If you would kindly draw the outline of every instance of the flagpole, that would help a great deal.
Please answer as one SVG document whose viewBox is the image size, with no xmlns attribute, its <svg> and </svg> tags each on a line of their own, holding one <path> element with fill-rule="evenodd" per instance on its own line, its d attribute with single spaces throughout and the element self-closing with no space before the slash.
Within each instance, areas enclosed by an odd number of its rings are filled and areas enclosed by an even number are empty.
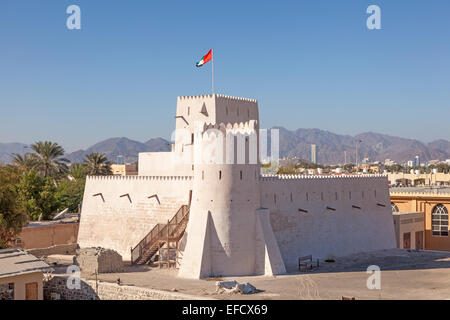
<svg viewBox="0 0 450 320">
<path fill-rule="evenodd" d="M 211 50 L 212 56 L 212 93 L 214 96 L 214 56 L 213 49 L 211 49 L 212 51 Z"/>
</svg>

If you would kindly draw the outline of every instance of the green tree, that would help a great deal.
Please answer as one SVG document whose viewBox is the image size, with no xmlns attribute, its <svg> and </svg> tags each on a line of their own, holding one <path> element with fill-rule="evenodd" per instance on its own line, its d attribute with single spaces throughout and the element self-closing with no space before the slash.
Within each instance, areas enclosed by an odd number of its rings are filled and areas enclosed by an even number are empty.
<svg viewBox="0 0 450 320">
<path fill-rule="evenodd" d="M 20 171 L 17 167 L 11 166 L 0 166 L 0 248 L 4 248 L 7 247 L 9 242 L 14 240 L 15 236 L 21 231 L 23 225 L 26 221 L 26 214 L 21 213 L 17 199 L 17 192 L 16 185 L 20 179 Z"/>
<path fill-rule="evenodd" d="M 70 212 L 78 212 L 78 207 L 82 200 L 85 185 L 86 177 L 88 174 L 89 168 L 84 164 L 70 164 L 68 178 L 61 181 L 57 186 L 55 196 L 59 207 L 57 208 L 61 211 L 68 208 Z"/>
<path fill-rule="evenodd" d="M 39 161 L 36 155 L 36 154 L 31 153 L 27 153 L 23 155 L 23 156 L 19 154 L 13 154 L 13 157 L 12 164 L 19 168 L 22 172 L 26 172 L 37 167 Z"/>
<path fill-rule="evenodd" d="M 85 183 L 85 179 L 79 179 L 77 180 L 64 180 L 59 183 L 57 189 L 56 187 L 55 196 L 56 201 L 58 204 L 58 211 L 61 211 L 67 208 L 69 209 L 69 212 L 78 212 L 78 207 L 82 200 L 84 191 Z"/>
<path fill-rule="evenodd" d="M 70 161 L 62 157 L 65 152 L 63 148 L 57 144 L 49 141 L 39 141 L 32 145 L 31 146 L 32 150 L 35 151 L 37 160 L 37 165 L 36 167 L 41 175 L 45 178 L 50 177 L 54 177 L 60 174 L 67 173 L 68 169 L 67 163 Z"/>
<path fill-rule="evenodd" d="M 71 180 L 76 180 L 85 179 L 86 177 L 89 173 L 89 168 L 84 164 L 74 163 L 69 166 L 68 179 Z"/>
<path fill-rule="evenodd" d="M 112 174 L 111 163 L 109 162 L 104 154 L 94 153 L 90 153 L 92 154 L 87 155 L 85 160 L 84 163 L 88 169 L 89 176 L 90 175 L 110 175 Z"/>
<path fill-rule="evenodd" d="M 52 178 L 44 178 L 37 174 L 33 169 L 24 174 L 17 186 L 18 196 L 20 207 L 30 218 L 32 220 L 44 219 L 45 220 L 51 218 L 53 213 L 55 213 L 59 206 L 55 194 L 56 188 Z"/>
<path fill-rule="evenodd" d="M 296 167 L 294 163 L 288 163 L 284 165 L 279 167 L 277 173 L 278 174 L 296 174 Z"/>
</svg>

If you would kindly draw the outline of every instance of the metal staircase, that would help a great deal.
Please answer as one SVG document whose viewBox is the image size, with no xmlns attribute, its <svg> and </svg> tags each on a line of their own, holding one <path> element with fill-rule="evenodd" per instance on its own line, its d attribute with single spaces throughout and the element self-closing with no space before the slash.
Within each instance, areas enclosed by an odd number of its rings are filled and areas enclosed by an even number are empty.
<svg viewBox="0 0 450 320">
<path fill-rule="evenodd" d="M 178 243 L 183 235 L 186 228 L 189 217 L 189 205 L 182 205 L 174 216 L 165 224 L 156 224 L 154 228 L 141 240 L 137 246 L 131 249 L 131 263 L 140 265 L 148 263 L 157 253 L 157 260 L 153 262 L 159 264 L 160 267 L 165 266 L 169 268 L 173 266 L 177 268 L 178 252 Z"/>
</svg>

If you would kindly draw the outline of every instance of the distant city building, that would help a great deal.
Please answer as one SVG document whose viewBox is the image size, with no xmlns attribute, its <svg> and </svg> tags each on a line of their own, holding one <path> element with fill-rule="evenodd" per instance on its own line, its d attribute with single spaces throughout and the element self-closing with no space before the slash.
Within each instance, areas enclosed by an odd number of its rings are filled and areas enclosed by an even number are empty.
<svg viewBox="0 0 450 320">
<path fill-rule="evenodd" d="M 370 164 L 371 163 L 363 163 L 360 167 L 363 171 L 363 173 L 371 173 L 378 174 L 380 170 L 379 166 Z"/>
<path fill-rule="evenodd" d="M 316 144 L 312 144 L 311 147 L 311 161 L 313 164 L 317 164 L 317 148 Z"/>
<path fill-rule="evenodd" d="M 438 160 L 430 160 L 428 163 L 428 165 L 436 165 L 440 163 L 440 161 Z"/>
<path fill-rule="evenodd" d="M 388 176 L 389 184 L 393 185 L 410 186 L 445 186 L 450 187 L 450 173 L 432 173 L 434 174 L 426 173 L 420 173 L 420 171 L 418 176 L 413 168 L 410 173 L 389 173 Z"/>
<path fill-rule="evenodd" d="M 134 164 L 112 164 L 111 167 L 113 175 L 128 176 L 133 175 L 137 175 L 138 173 L 138 171 L 136 169 L 136 165 Z"/>
<path fill-rule="evenodd" d="M 117 164 L 119 165 L 123 165 L 124 164 L 123 160 L 123 156 L 121 155 L 120 154 L 117 158 Z"/>
<path fill-rule="evenodd" d="M 408 168 L 409 167 L 413 167 L 414 166 L 414 162 L 411 160 L 410 159 L 407 163 Z"/>
<path fill-rule="evenodd" d="M 370 162 L 370 158 L 369 157 L 365 157 L 362 161 L 363 164 L 369 164 Z"/>
<path fill-rule="evenodd" d="M 420 160 L 419 156 L 415 156 L 414 161 L 414 166 L 420 166 Z"/>
<path fill-rule="evenodd" d="M 389 159 L 385 159 L 384 165 L 387 166 L 391 166 L 395 164 L 395 162 L 393 160 Z"/>
</svg>

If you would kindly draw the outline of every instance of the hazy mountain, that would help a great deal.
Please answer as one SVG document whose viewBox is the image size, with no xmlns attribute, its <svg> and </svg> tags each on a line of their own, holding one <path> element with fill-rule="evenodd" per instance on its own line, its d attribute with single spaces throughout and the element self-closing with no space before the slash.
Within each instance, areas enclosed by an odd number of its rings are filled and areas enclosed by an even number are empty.
<svg viewBox="0 0 450 320">
<path fill-rule="evenodd" d="M 431 142 L 427 145 L 431 148 L 444 153 L 449 151 L 450 149 L 450 141 L 449 141 L 441 139 L 440 140 L 436 140 L 432 142 Z"/>
<path fill-rule="evenodd" d="M 169 142 L 161 138 L 150 139 L 150 140 L 144 143 L 121 137 L 123 138 L 113 138 L 102 141 L 92 146 L 85 150 L 80 150 L 70 153 L 65 157 L 72 162 L 84 162 L 85 156 L 93 152 L 104 153 L 111 162 L 116 163 L 118 155 L 123 156 L 123 161 L 127 163 L 132 163 L 137 161 L 139 152 L 149 152 L 170 151 L 170 147 Z"/>
<path fill-rule="evenodd" d="M 20 143 L 0 143 L 0 163 L 9 163 L 12 159 L 12 154 L 16 153 L 18 154 L 22 154 L 29 151 L 29 149 L 24 149 L 27 145 Z"/>
<path fill-rule="evenodd" d="M 413 139 L 408 139 L 370 132 L 360 134 L 355 136 L 335 134 L 331 132 L 318 129 L 300 129 L 292 131 L 278 126 L 280 137 L 280 157 L 297 157 L 307 160 L 311 160 L 311 144 L 317 144 L 317 159 L 320 164 L 338 164 L 344 162 L 344 151 L 347 155 L 347 162 L 355 162 L 355 141 L 360 139 L 359 150 L 359 158 L 369 157 L 371 161 L 383 161 L 388 158 L 400 163 L 411 160 L 418 154 L 421 161 L 425 161 L 437 159 L 441 160 L 450 159 L 450 141 L 444 140 L 437 140 L 427 144 Z M 160 138 L 151 139 L 144 143 L 124 138 L 112 138 L 100 142 L 84 150 L 78 150 L 65 156 L 72 162 L 82 162 L 87 154 L 94 152 L 104 153 L 114 164 L 117 160 L 117 156 L 122 155 L 125 162 L 133 163 L 137 160 L 139 152 L 151 152 L 170 151 L 170 145 L 167 140 Z M 25 144 L 17 143 L 0 144 L 0 162 L 6 163 L 11 160 L 10 153 L 23 153 Z"/>
<path fill-rule="evenodd" d="M 333 164 L 344 163 L 345 151 L 347 155 L 347 162 L 355 162 L 356 158 L 356 140 L 360 141 L 358 148 L 358 154 L 361 161 L 364 157 L 369 157 L 371 161 L 383 161 L 386 159 L 391 159 L 399 163 L 411 160 L 417 155 L 419 156 L 421 161 L 425 161 L 437 159 L 444 160 L 450 158 L 450 142 L 445 140 L 439 140 L 426 144 L 414 139 L 408 139 L 370 132 L 364 133 L 354 136 L 333 134 L 327 131 L 316 129 L 299 129 L 294 131 L 290 131 L 280 127 L 280 157 L 298 157 L 302 159 L 311 160 L 311 144 L 317 144 L 317 158 L 319 163 L 326 164 Z"/>
</svg>

